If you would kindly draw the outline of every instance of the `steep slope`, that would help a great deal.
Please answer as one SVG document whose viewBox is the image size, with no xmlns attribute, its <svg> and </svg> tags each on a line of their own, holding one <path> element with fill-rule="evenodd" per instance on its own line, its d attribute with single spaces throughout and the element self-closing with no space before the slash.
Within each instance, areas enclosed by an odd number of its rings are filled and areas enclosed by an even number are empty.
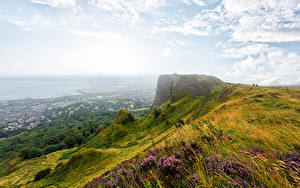
<svg viewBox="0 0 300 188">
<path fill-rule="evenodd" d="M 300 187 L 300 181 L 300 144 L 299 140 L 300 134 L 300 89 L 266 87 L 256 87 L 241 85 L 226 85 L 226 100 L 215 107 L 204 116 L 199 115 L 197 109 L 193 109 L 189 121 L 173 132 L 143 155 L 124 162 L 116 166 L 110 171 L 95 178 L 84 187 L 93 187 L 113 185 L 123 187 Z"/>
<path fill-rule="evenodd" d="M 238 181 L 252 183 L 257 186 L 272 187 L 296 187 L 300 183 L 299 179 L 300 147 L 299 139 L 300 135 L 300 90 L 293 88 L 255 87 L 243 85 L 226 84 L 217 82 L 205 94 L 201 95 L 191 89 L 182 90 L 183 86 L 177 79 L 176 83 L 180 85 L 174 88 L 163 104 L 150 113 L 140 117 L 134 116 L 126 110 L 121 110 L 112 125 L 104 129 L 100 128 L 95 137 L 60 166 L 53 170 L 49 176 L 37 182 L 25 182 L 13 184 L 14 186 L 27 184 L 27 187 L 81 187 L 96 177 L 87 187 L 98 187 L 99 181 L 127 187 L 133 186 L 146 187 L 175 187 L 180 185 L 188 187 L 241 186 Z M 0 182 L 13 177 L 7 174 L 0 176 Z M 146 151 L 155 148 L 159 150 L 159 154 Z M 176 181 L 169 177 L 170 173 L 177 176 Z M 139 177 L 139 181 L 135 181 L 132 176 Z M 182 80 L 190 81 L 189 75 Z M 175 165 L 175 169 L 171 168 L 166 164 Z M 26 171 L 27 166 L 24 166 L 22 172 Z M 188 173 L 183 169 L 189 169 Z M 109 176 L 109 182 L 105 180 Z"/>
<path fill-rule="evenodd" d="M 31 183 L 30 187 L 38 187 L 48 185 L 67 187 L 76 187 L 81 186 L 94 177 L 107 171 L 123 161 L 128 160 L 148 150 L 153 144 L 158 142 L 167 136 L 176 129 L 174 126 L 178 121 L 180 119 L 186 120 L 190 113 L 203 104 L 205 104 L 203 98 L 185 98 L 171 105 L 167 105 L 160 110 L 160 114 L 151 113 L 141 117 L 134 117 L 134 121 L 127 124 L 114 124 L 101 132 L 78 152 L 71 157 L 70 160 L 55 170 L 49 177 L 38 182 Z M 204 108 L 198 112 L 205 114 L 209 110 Z M 116 135 L 122 135 L 120 137 Z"/>
<path fill-rule="evenodd" d="M 179 120 L 184 121 L 188 121 L 190 113 L 201 116 L 206 113 L 222 101 L 220 97 L 223 87 L 213 89 L 207 96 L 196 97 L 198 96 L 183 96 L 175 102 L 171 103 L 167 102 L 155 111 L 140 117 L 133 116 L 126 110 L 121 110 L 117 116 L 116 120 L 108 127 L 99 131 L 95 137 L 85 145 L 83 147 L 87 149 L 82 149 L 70 159 L 70 162 L 66 163 L 52 173 L 49 177 L 38 182 L 31 183 L 30 186 L 36 187 L 48 185 L 57 185 L 71 187 L 82 186 L 89 180 L 94 177 L 109 170 L 114 166 L 125 160 L 127 160 L 147 151 L 153 144 L 158 142 L 177 129 L 173 126 L 178 124 Z M 78 163 L 79 160 L 83 160 L 86 162 L 81 162 L 79 166 L 73 164 Z M 90 158 L 80 156 L 91 156 Z M 99 152 L 97 158 L 96 152 Z M 94 154 L 89 155 L 90 152 Z"/>
<path fill-rule="evenodd" d="M 203 96 L 209 94 L 214 88 L 223 84 L 221 80 L 215 77 L 206 75 L 184 75 L 175 74 L 171 75 L 163 75 L 159 76 L 157 86 L 156 92 L 153 104 L 152 109 L 159 107 L 169 99 L 173 102 L 178 98 L 180 98 L 185 95 L 199 96 Z"/>
</svg>

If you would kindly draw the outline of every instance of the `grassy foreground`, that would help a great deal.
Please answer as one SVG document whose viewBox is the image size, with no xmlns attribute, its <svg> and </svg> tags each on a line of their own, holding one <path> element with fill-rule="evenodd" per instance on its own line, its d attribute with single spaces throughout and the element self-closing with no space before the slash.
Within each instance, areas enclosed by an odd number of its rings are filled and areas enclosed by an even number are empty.
<svg viewBox="0 0 300 188">
<path fill-rule="evenodd" d="M 11 187 L 24 186 L 29 182 L 33 181 L 36 173 L 41 170 L 49 167 L 53 169 L 57 164 L 63 153 L 64 153 L 68 150 L 61 150 L 38 158 L 30 159 L 32 160 L 21 161 L 17 158 L 9 161 L 6 161 L 1 165 L 5 167 L 0 171 L 1 175 L 0 180 L 0 187 Z M 64 162 L 67 160 L 60 160 L 60 162 Z"/>
<path fill-rule="evenodd" d="M 105 129 L 99 128 L 95 137 L 76 152 L 67 156 L 65 160 L 58 160 L 62 155 L 66 156 L 66 151 L 60 151 L 47 155 L 46 159 L 40 158 L 24 161 L 10 169 L 4 164 L 0 173 L 0 185 L 7 187 L 21 186 L 26 187 L 79 187 L 83 186 L 94 187 L 108 183 L 119 186 L 152 187 L 172 187 L 181 185 L 188 187 L 221 187 L 225 186 L 250 187 L 260 186 L 267 187 L 295 187 L 300 186 L 299 168 L 300 160 L 299 152 L 300 146 L 300 90 L 291 88 L 261 87 L 256 87 L 241 85 L 226 85 L 221 88 L 217 88 L 205 97 L 177 96 L 178 100 L 174 103 L 166 103 L 158 109 L 142 117 L 135 117 L 125 110 L 120 111 L 112 126 Z M 53 169 L 50 175 L 40 181 L 32 182 L 34 176 L 37 171 L 49 166 Z M 64 162 L 58 167 L 54 169 L 59 162 Z"/>
</svg>

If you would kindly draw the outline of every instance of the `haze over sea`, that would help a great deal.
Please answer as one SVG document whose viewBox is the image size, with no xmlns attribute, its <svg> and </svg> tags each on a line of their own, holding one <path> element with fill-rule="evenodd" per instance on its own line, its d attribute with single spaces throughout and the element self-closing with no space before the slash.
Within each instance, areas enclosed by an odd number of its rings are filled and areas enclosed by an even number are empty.
<svg viewBox="0 0 300 188">
<path fill-rule="evenodd" d="M 0 77 L 0 100 L 11 100 L 29 98 L 45 98 L 65 96 L 72 95 L 77 95 L 81 94 L 79 90 L 94 88 L 102 88 L 104 87 L 117 88 L 129 86 L 136 86 L 155 85 L 155 78 L 152 76 L 87 76 L 44 76 L 42 77 Z"/>
</svg>

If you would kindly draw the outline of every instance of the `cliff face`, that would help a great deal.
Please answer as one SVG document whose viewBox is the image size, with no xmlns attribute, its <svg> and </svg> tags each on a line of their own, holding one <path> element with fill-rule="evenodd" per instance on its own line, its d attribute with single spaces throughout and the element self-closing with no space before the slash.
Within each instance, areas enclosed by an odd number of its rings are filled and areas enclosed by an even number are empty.
<svg viewBox="0 0 300 188">
<path fill-rule="evenodd" d="M 200 75 L 196 74 L 192 75 L 185 75 L 174 74 L 170 75 L 163 75 L 159 76 L 155 95 L 154 101 L 151 108 L 152 109 L 159 107 L 169 99 L 173 102 L 176 101 L 176 95 L 185 94 L 189 94 L 195 96 L 203 96 L 207 94 L 214 88 L 219 85 L 223 84 L 223 82 L 219 79 L 215 77 L 206 75 Z"/>
</svg>

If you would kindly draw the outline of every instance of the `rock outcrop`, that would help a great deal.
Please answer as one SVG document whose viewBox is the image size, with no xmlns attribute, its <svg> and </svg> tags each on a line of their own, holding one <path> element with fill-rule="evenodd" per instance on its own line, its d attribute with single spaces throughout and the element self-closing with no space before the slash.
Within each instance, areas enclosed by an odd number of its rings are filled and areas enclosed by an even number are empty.
<svg viewBox="0 0 300 188">
<path fill-rule="evenodd" d="M 172 101 L 170 102 L 175 102 L 178 96 L 186 95 L 187 94 L 195 96 L 203 96 L 207 94 L 215 88 L 215 87 L 223 84 L 223 81 L 213 76 L 205 75 L 194 74 L 192 75 L 185 75 L 174 74 L 170 75 L 163 75 L 159 76 L 154 100 L 151 109 L 157 108 L 170 99 Z"/>
</svg>

